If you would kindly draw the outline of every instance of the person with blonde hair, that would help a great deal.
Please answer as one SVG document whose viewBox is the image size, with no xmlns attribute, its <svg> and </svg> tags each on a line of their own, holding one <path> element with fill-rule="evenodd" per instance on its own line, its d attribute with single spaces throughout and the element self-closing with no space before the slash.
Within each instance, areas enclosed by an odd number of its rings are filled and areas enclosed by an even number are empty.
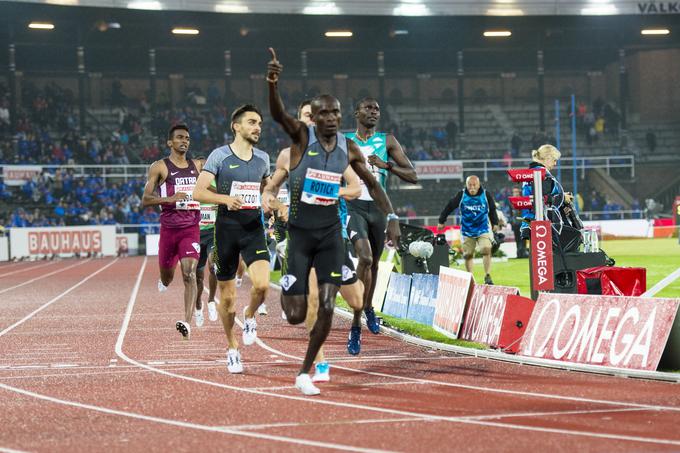
<svg viewBox="0 0 680 453">
<path fill-rule="evenodd" d="M 554 223 L 561 223 L 561 217 L 559 211 L 565 203 L 571 204 L 574 196 L 570 193 L 565 193 L 563 187 L 551 172 L 556 166 L 558 161 L 561 157 L 561 153 L 555 146 L 548 144 L 544 144 L 537 149 L 532 151 L 532 161 L 529 165 L 530 169 L 545 169 L 545 175 L 543 181 L 543 194 L 548 196 L 545 205 L 548 213 L 546 218 Z M 522 239 L 530 239 L 530 234 L 529 224 L 534 218 L 534 213 L 532 209 L 524 209 L 521 213 L 523 220 L 520 230 Z M 524 182 L 522 189 L 522 195 L 527 196 L 532 196 L 534 192 L 533 186 L 533 182 Z"/>
</svg>

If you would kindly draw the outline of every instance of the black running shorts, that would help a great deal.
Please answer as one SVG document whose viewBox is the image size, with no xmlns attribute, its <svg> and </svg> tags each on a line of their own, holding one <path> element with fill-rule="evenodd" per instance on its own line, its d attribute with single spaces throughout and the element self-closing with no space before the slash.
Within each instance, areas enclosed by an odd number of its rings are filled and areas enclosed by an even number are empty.
<svg viewBox="0 0 680 453">
<path fill-rule="evenodd" d="M 347 253 L 341 232 L 340 222 L 329 227 L 318 229 L 304 229 L 289 225 L 287 233 L 286 274 L 282 276 L 280 282 L 284 295 L 297 295 L 308 294 L 308 275 L 313 264 L 319 284 L 329 283 L 339 287 L 342 283 L 342 269 L 345 262 Z"/>
<path fill-rule="evenodd" d="M 212 252 L 214 241 L 214 228 L 200 230 L 200 254 L 198 262 L 197 269 L 199 272 L 203 270 L 207 262 L 208 255 Z"/>
<path fill-rule="evenodd" d="M 232 280 L 235 276 L 239 263 L 239 255 L 242 256 L 246 266 L 250 266 L 254 262 L 260 260 L 270 261 L 269 250 L 267 246 L 264 228 L 260 225 L 254 229 L 236 228 L 232 227 L 226 228 L 218 222 L 215 227 L 215 245 L 213 255 L 216 271 L 217 280 L 222 281 Z"/>
<path fill-rule="evenodd" d="M 381 257 L 386 236 L 386 228 L 387 224 L 386 215 L 379 209 L 374 201 L 358 200 L 352 200 L 347 203 L 349 216 L 348 231 L 350 239 L 353 243 L 360 239 L 368 239 L 370 244 L 374 260 Z"/>
</svg>

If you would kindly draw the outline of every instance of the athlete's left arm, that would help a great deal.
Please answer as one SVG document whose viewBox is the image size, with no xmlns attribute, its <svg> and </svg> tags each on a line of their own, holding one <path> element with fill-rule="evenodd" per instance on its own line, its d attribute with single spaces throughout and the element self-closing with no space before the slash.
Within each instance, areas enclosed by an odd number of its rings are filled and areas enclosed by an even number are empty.
<svg viewBox="0 0 680 453">
<path fill-rule="evenodd" d="M 391 203 L 386 193 L 366 166 L 364 158 L 357 144 L 352 141 L 348 141 L 349 163 L 359 178 L 363 180 L 367 187 L 369 193 L 377 205 L 388 217 L 395 215 L 387 223 L 387 235 L 394 245 L 398 244 L 400 233 L 398 218 L 394 213 Z"/>
<path fill-rule="evenodd" d="M 368 160 L 370 164 L 382 169 L 386 169 L 403 180 L 415 184 L 418 180 L 416 171 L 412 164 L 406 155 L 397 139 L 393 135 L 389 134 L 387 137 L 387 141 L 386 145 L 388 154 L 394 161 L 394 163 L 382 161 L 381 159 L 374 155 L 369 156 Z"/>
<path fill-rule="evenodd" d="M 350 200 L 358 198 L 361 194 L 361 187 L 358 176 L 352 168 L 348 166 L 343 175 L 346 185 L 340 188 L 339 195 L 346 200 Z"/>
</svg>

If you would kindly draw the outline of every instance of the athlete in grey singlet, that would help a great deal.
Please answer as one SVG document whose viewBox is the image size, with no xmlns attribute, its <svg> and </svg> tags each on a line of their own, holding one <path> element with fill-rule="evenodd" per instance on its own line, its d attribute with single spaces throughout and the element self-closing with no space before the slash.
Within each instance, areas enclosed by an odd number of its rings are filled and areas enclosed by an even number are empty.
<svg viewBox="0 0 680 453">
<path fill-rule="evenodd" d="M 349 164 L 365 183 L 371 195 L 385 214 L 394 214 L 387 195 L 367 168 L 363 156 L 355 143 L 347 140 L 338 132 L 341 118 L 340 104 L 335 97 L 328 95 L 317 96 L 312 102 L 312 114 L 315 127 L 309 127 L 289 114 L 284 107 L 278 91 L 277 84 L 283 67 L 277 59 L 274 50 L 270 49 L 272 59 L 268 65 L 269 102 L 272 118 L 281 125 L 292 140 L 290 151 L 291 209 L 289 214 L 288 269 L 297 269 L 298 275 L 291 274 L 282 277 L 282 306 L 290 323 L 297 324 L 304 322 L 307 311 L 306 283 L 312 262 L 316 266 L 319 291 L 319 306 L 317 322 L 311 332 L 308 347 L 295 385 L 304 395 L 316 395 L 321 392 L 312 382 L 309 372 L 318 351 L 328 335 L 331 327 L 335 299 L 341 282 L 344 247 L 337 206 L 343 174 Z M 395 219 L 388 222 L 388 237 L 396 243 L 399 237 L 399 226 Z"/>
</svg>

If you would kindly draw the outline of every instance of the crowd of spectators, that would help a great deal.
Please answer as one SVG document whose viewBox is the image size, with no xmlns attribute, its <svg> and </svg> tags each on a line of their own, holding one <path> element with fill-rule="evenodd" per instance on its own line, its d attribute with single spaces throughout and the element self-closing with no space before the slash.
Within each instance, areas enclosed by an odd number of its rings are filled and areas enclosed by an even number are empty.
<svg viewBox="0 0 680 453">
<path fill-rule="evenodd" d="M 143 208 L 141 204 L 141 195 L 145 181 L 141 179 L 131 179 L 125 182 L 110 182 L 99 174 L 82 177 L 76 176 L 72 170 L 58 169 L 54 171 L 43 171 L 41 175 L 27 182 L 13 193 L 11 200 L 15 208 L 0 219 L 5 227 L 27 227 L 77 225 L 154 224 L 159 222 L 159 210 L 152 208 Z M 7 193 L 5 186 L 0 186 L 0 197 Z"/>
</svg>

